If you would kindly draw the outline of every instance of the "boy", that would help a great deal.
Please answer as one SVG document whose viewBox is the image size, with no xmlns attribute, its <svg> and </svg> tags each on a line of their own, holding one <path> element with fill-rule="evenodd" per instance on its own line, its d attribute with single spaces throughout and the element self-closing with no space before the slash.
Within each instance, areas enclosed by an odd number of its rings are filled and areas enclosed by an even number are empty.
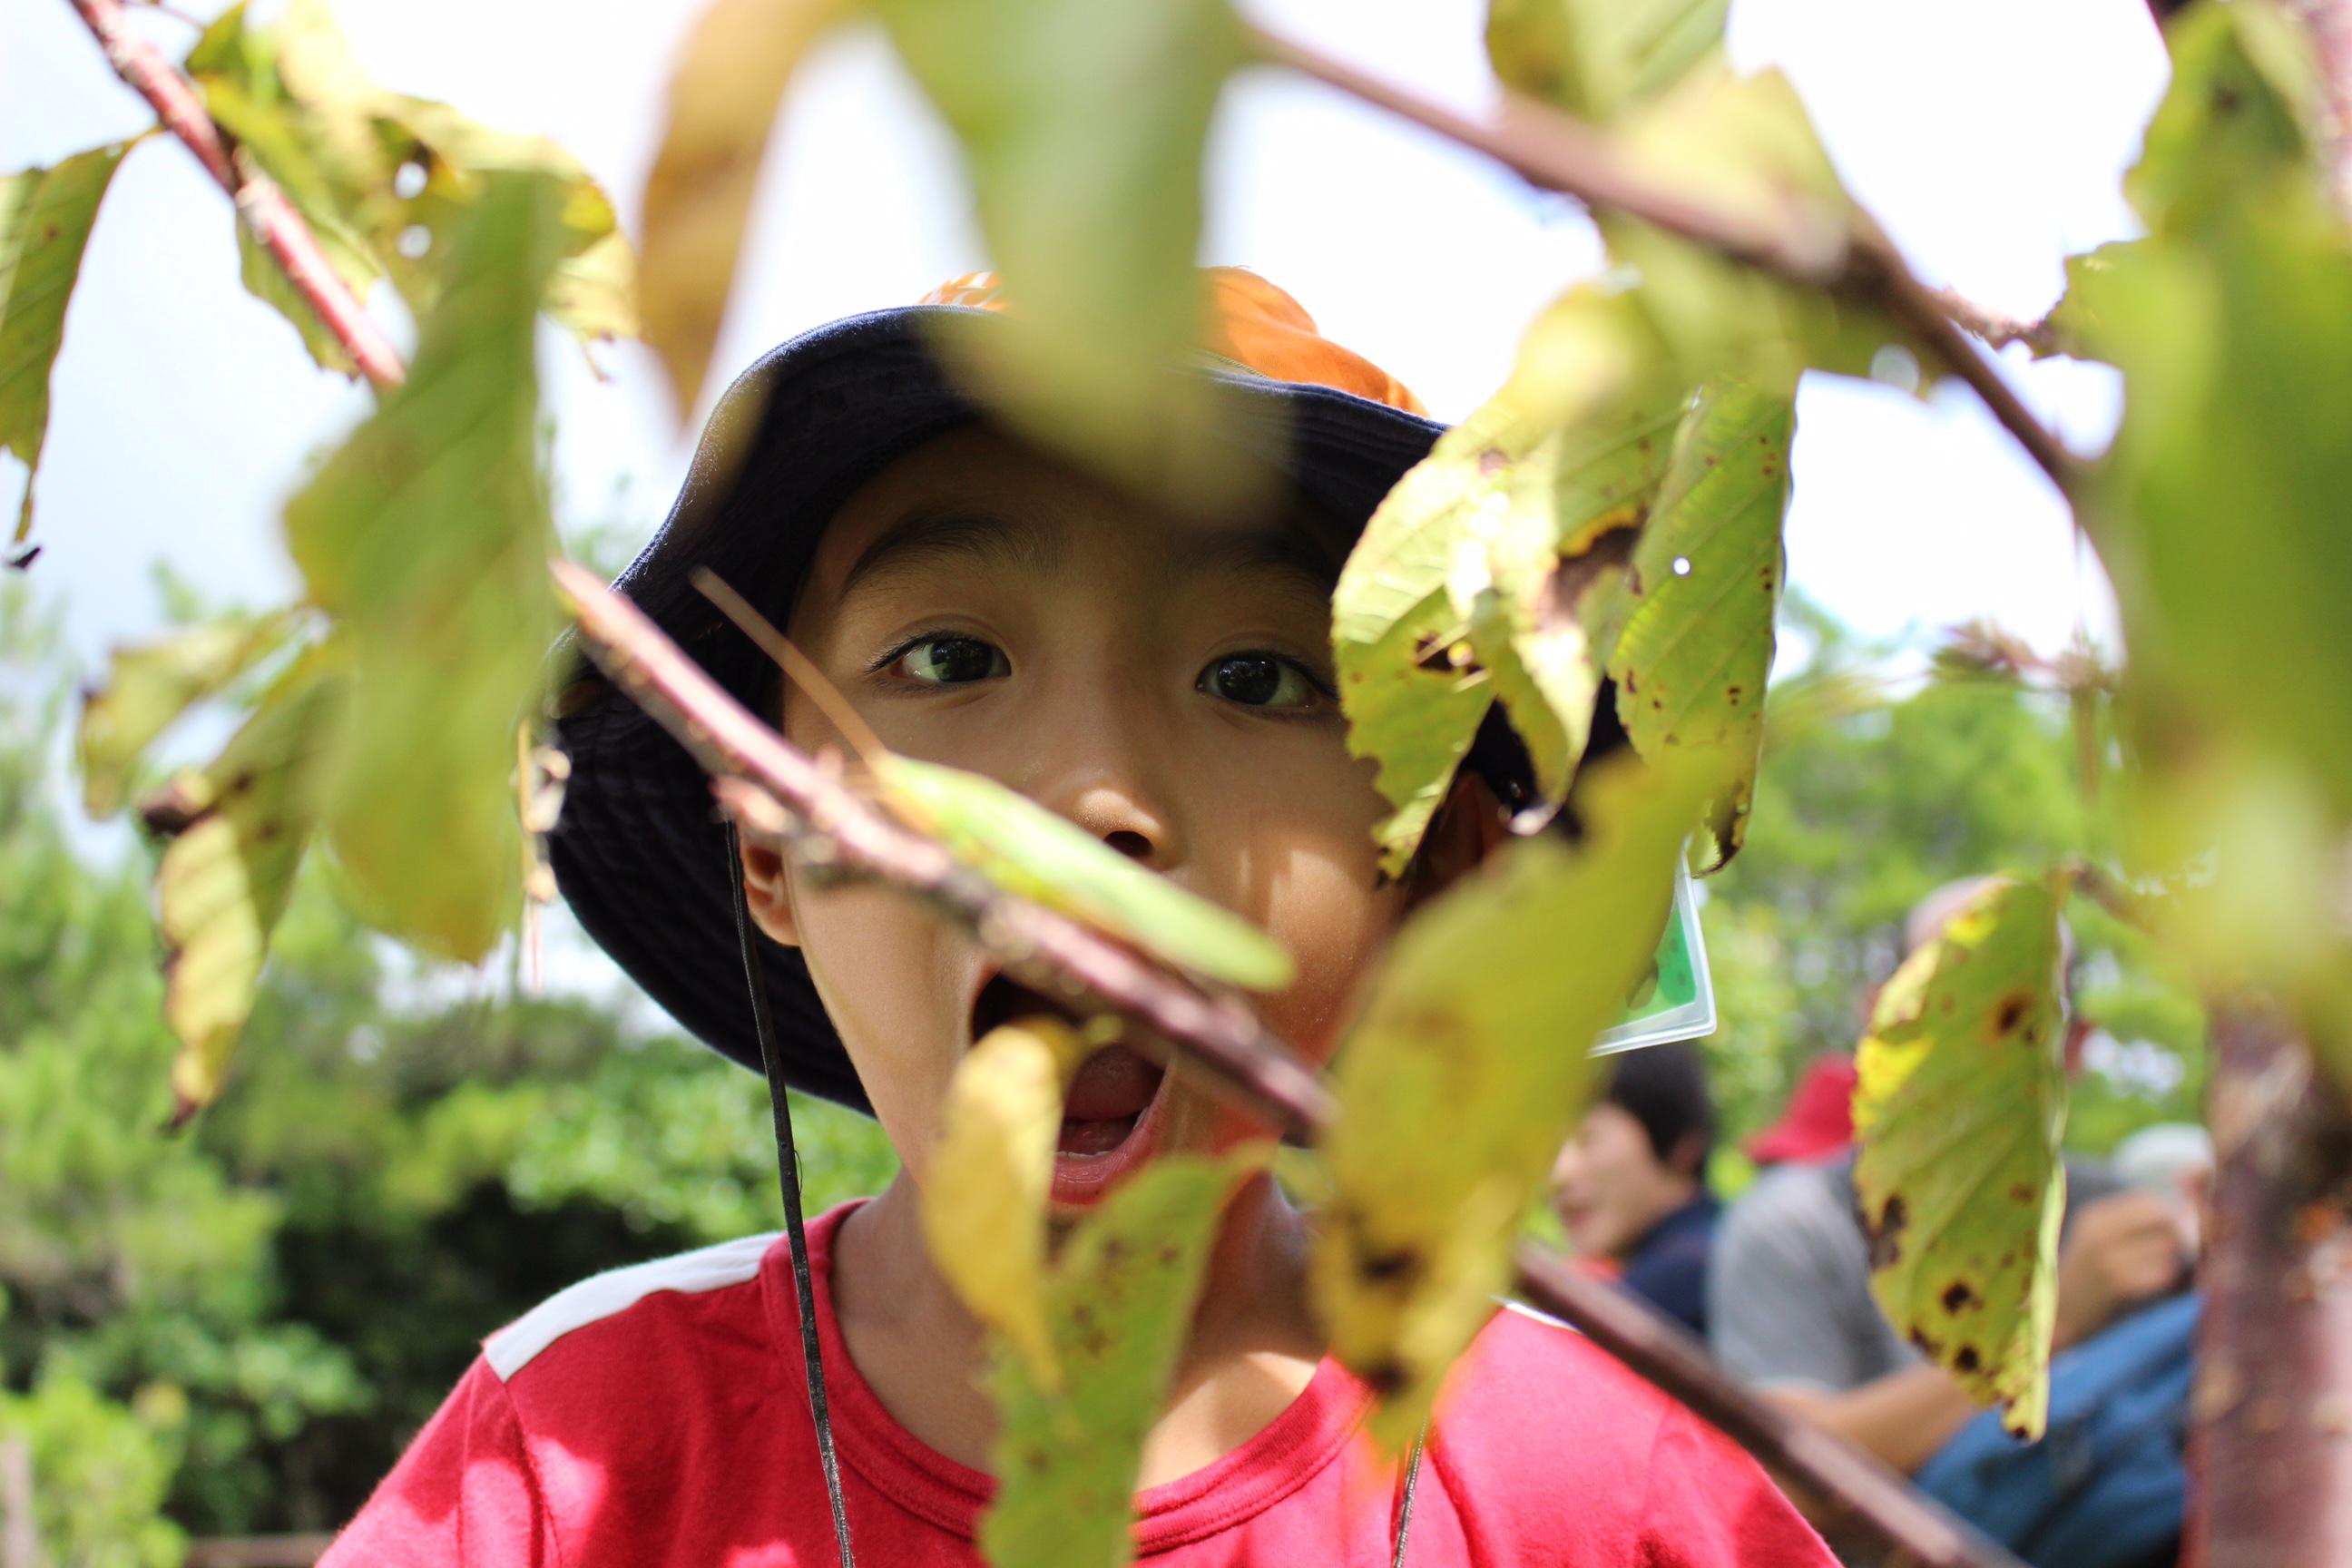
<svg viewBox="0 0 2352 1568">
<path fill-rule="evenodd" d="M 1708 1094 L 1704 1060 L 1696 1044 L 1678 1042 L 1615 1056 L 1605 1091 L 1557 1156 L 1552 1173 L 1555 1208 L 1580 1255 L 1616 1267 L 1621 1284 L 1702 1337 L 1706 1331 L 1706 1271 L 1719 1206 L 1705 1188 L 1705 1172 L 1716 1137 L 1716 1115 Z"/>
<path fill-rule="evenodd" d="M 1440 430 L 1391 377 L 1320 337 L 1294 300 L 1250 273 L 1209 274 L 1211 376 L 1285 505 L 1246 517 L 1193 514 L 1126 496 L 985 424 L 932 359 L 926 329 L 1009 330 L 985 278 L 949 285 L 918 307 L 839 321 L 783 345 L 730 390 L 669 521 L 618 584 L 720 679 L 813 750 L 842 742 L 693 591 L 687 575 L 706 565 L 768 610 L 892 749 L 987 773 L 1076 821 L 1111 846 L 1265 927 L 1298 958 L 1297 984 L 1265 1005 L 1269 1025 L 1312 1060 L 1328 1058 L 1364 977 L 1409 905 L 1495 837 L 1494 795 L 1466 780 L 1419 872 L 1401 886 L 1379 879 L 1369 830 L 1381 813 L 1368 765 L 1349 757 L 1329 668 L 1328 594 L 1355 530 Z M 885 889 L 819 887 L 768 848 L 727 852 L 700 773 L 626 699 L 583 675 L 559 703 L 573 780 L 552 851 L 561 883 L 586 929 L 688 1028 L 748 1066 L 761 1063 L 730 910 L 740 880 L 786 1078 L 878 1116 L 906 1166 L 884 1194 L 819 1215 L 806 1232 L 818 1384 L 805 1376 L 790 1244 L 766 1236 L 600 1277 L 561 1294 L 500 1332 L 326 1560 L 327 1567 L 542 1563 L 573 1568 L 844 1562 L 810 1395 L 823 1396 L 838 1462 L 843 1524 L 866 1563 L 973 1563 L 992 1415 L 975 1385 L 982 1339 L 929 1263 L 915 1209 L 945 1087 L 963 1049 L 1032 1002 L 963 931 Z M 1500 1311 L 1454 1379 L 1413 1479 L 1357 1437 L 1369 1394 L 1324 1353 L 1303 1287 L 1307 1220 L 1260 1178 L 1225 1213 L 1191 1334 L 1139 1477 L 1138 1552 L 1163 1564 L 1828 1563 L 1822 1546 L 1744 1455 L 1571 1333 L 1520 1311 Z M 1252 1129 L 1200 1090 L 1117 1048 L 1085 1064 L 1069 1095 L 1053 1198 L 1071 1210 L 1160 1152 L 1227 1147 Z"/>
</svg>

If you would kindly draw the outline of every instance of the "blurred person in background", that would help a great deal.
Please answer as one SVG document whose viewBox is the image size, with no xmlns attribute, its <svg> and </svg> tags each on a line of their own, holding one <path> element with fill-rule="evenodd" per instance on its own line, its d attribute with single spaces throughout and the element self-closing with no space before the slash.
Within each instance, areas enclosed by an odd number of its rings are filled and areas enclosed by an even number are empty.
<svg viewBox="0 0 2352 1568">
<path fill-rule="evenodd" d="M 2177 1407 L 2184 1407 L 2195 1299 L 2186 1296 L 2194 1230 L 2183 1223 L 2184 1204 L 2099 1162 L 2066 1157 L 2067 1203 L 2057 1266 L 2051 1438 L 2021 1447 L 1944 1371 L 1927 1361 L 1881 1313 L 1873 1295 L 1850 1147 L 1818 1163 L 1785 1163 L 1768 1172 L 1726 1212 L 1709 1265 L 1709 1347 L 1727 1373 L 1904 1472 L 2029 1561 L 2083 1568 L 2169 1562 L 2184 1498 Z M 1916 907 L 1905 924 L 1906 953 L 1928 942 L 1990 879 L 1979 877 L 1942 887 Z M 2071 1072 L 2088 1026 L 2073 1019 L 2063 1047 Z M 2069 1441 L 2076 1447 L 2060 1465 L 2051 1448 Z M 2168 1310 L 2140 1310 L 2171 1297 Z"/>
<path fill-rule="evenodd" d="M 1760 1171 L 1781 1164 L 1811 1165 L 1837 1161 L 1848 1156 L 1853 1140 L 1852 1099 L 1858 1077 L 1852 1055 L 1824 1055 L 1808 1065 L 1799 1079 L 1779 1120 L 1748 1140 L 1743 1150 Z"/>
<path fill-rule="evenodd" d="M 1699 1049 L 1693 1042 L 1679 1042 L 1625 1051 L 1611 1058 L 1608 1087 L 1557 1157 L 1551 1179 L 1555 1207 L 1577 1252 L 1696 1334 L 1706 1332 L 1706 1272 L 1720 1205 L 1705 1187 L 1705 1171 L 1715 1142 L 1717 1123 Z"/>
</svg>

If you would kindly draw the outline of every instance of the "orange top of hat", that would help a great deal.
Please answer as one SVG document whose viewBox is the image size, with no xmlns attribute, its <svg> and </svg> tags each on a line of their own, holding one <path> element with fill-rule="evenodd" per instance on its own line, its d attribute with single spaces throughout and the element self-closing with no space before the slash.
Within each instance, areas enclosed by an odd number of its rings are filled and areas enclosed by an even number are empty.
<svg viewBox="0 0 2352 1568">
<path fill-rule="evenodd" d="M 1241 268 L 1219 267 L 1201 269 L 1209 292 L 1203 314 L 1203 348 L 1274 380 L 1325 385 L 1425 418 L 1426 408 L 1410 389 L 1370 361 L 1320 335 L 1312 318 L 1293 297 L 1259 275 Z M 953 305 L 1001 310 L 1008 308 L 1000 279 L 992 271 L 970 273 L 939 286 L 916 301 L 921 305 Z"/>
</svg>

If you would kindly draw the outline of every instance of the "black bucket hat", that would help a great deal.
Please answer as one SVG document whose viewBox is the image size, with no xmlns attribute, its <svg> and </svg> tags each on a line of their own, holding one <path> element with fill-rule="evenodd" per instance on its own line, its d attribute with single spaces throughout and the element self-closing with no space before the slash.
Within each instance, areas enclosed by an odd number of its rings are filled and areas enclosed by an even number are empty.
<svg viewBox="0 0 2352 1568">
<path fill-rule="evenodd" d="M 738 699 L 756 708 L 773 689 L 772 666 L 690 585 L 692 569 L 706 566 L 765 608 L 789 605 L 831 513 L 870 476 L 934 436 L 982 416 L 939 352 L 946 333 L 1019 330 L 992 307 L 929 302 L 842 319 L 793 338 L 766 354 L 728 389 L 708 421 L 687 479 L 663 526 L 614 584 Z M 550 851 L 557 883 L 583 928 L 648 994 L 698 1039 L 757 1073 L 762 1068 L 733 917 L 732 857 L 705 776 L 687 752 L 568 644 L 556 649 L 556 725 L 572 773 Z M 1197 370 L 1236 403 L 1238 437 L 1329 513 L 1360 527 L 1396 480 L 1424 456 L 1445 427 L 1423 416 L 1409 392 L 1363 360 L 1322 340 L 1296 301 L 1254 275 L 1223 268 L 1209 273 L 1220 307 L 1255 315 L 1212 330 L 1213 354 Z M 758 937 L 786 1079 L 793 1087 L 870 1113 L 870 1107 L 798 951 Z M 985 276 L 951 285 L 931 298 L 994 301 Z M 1351 383 L 1367 395 L 1306 379 L 1277 379 L 1286 371 Z"/>
</svg>

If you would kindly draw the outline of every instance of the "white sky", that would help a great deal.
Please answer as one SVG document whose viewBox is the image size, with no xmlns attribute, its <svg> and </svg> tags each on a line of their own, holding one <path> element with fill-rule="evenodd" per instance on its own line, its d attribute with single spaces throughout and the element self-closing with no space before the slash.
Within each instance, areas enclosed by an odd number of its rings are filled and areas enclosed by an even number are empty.
<svg viewBox="0 0 2352 1568">
<path fill-rule="evenodd" d="M 147 564 L 162 557 L 209 591 L 258 604 L 292 590 L 274 518 L 304 462 L 362 415 L 364 394 L 309 364 L 289 330 L 239 288 L 229 205 L 176 144 L 141 147 L 120 172 L 91 244 L 58 368 L 37 525 L 41 584 L 68 601 L 71 640 L 83 659 L 155 624 Z M 1738 61 L 1790 69 L 1842 170 L 1927 276 L 2014 314 L 2038 314 L 2059 289 L 2061 257 L 2131 231 L 2116 187 L 2164 81 L 2165 59 L 2141 0 L 1739 0 L 1731 27 Z M 1399 374 L 1446 418 L 1474 407 L 1507 369 L 1517 331 L 1556 290 L 1597 265 L 1597 243 L 1582 216 L 1481 161 L 1318 86 L 1254 70 L 1231 89 L 1212 151 L 1205 259 L 1253 265 L 1300 297 L 1328 333 Z M 1881 388 L 1819 377 L 1804 390 L 1790 538 L 1792 580 L 1865 631 L 1887 635 L 1990 614 L 2047 649 L 2069 634 L 2083 594 L 2057 499 L 1961 390 L 1924 404 Z M 912 299 L 938 281 L 984 264 L 950 143 L 874 36 L 831 45 L 802 79 L 774 148 L 738 297 L 717 354 L 730 368 L 799 329 L 855 310 Z M 361 61 L 386 85 L 449 100 L 493 125 L 550 133 L 582 156 L 634 217 L 658 128 L 666 67 L 693 5 L 643 0 L 337 0 Z M 551 337 L 544 349 L 566 521 L 620 519 L 639 537 L 659 520 L 688 456 L 642 348 L 614 347 L 604 384 Z M 0 170 L 47 162 L 145 125 L 145 105 L 115 79 L 64 0 L 9 0 L 0 28 Z M 1478 0 L 1255 0 L 1254 16 L 1461 106 L 1482 104 L 1494 89 L 1480 49 Z M 2113 378 L 2093 366 L 2013 366 L 2026 396 L 2080 443 L 2103 441 L 2116 414 Z M 140 24 L 176 54 L 190 29 L 144 10 Z M 2095 582 L 2086 609 L 2098 630 L 2113 620 Z M 13 501 L 18 469 L 0 458 L 0 502 Z"/>
</svg>

